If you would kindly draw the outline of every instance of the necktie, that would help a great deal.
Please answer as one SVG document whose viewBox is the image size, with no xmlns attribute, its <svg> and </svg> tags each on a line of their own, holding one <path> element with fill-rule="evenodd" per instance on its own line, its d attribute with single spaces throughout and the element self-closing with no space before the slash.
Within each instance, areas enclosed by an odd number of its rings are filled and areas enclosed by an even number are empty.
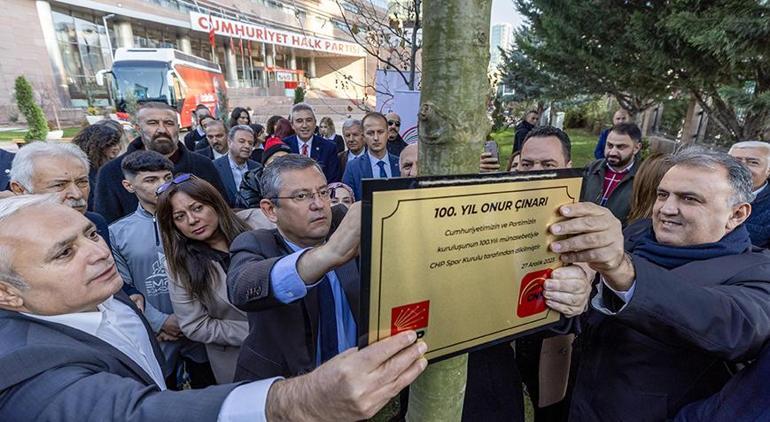
<svg viewBox="0 0 770 422">
<path fill-rule="evenodd" d="M 379 178 L 387 178 L 387 174 L 385 170 L 385 162 L 381 160 L 376 163 L 376 164 L 379 168 Z"/>
<path fill-rule="evenodd" d="M 321 359 L 321 363 L 325 362 L 338 354 L 337 322 L 336 320 L 335 303 L 331 285 L 328 277 L 324 276 L 322 280 L 317 287 L 319 315 L 320 319 L 319 328 Z"/>
<path fill-rule="evenodd" d="M 309 156 L 308 153 L 308 146 L 306 143 L 302 145 L 301 154 L 305 156 Z"/>
</svg>

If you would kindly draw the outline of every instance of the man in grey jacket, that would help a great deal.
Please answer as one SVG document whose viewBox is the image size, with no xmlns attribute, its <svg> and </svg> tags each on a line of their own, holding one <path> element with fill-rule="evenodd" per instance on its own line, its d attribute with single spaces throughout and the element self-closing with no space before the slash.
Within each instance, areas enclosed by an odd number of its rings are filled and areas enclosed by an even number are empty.
<svg viewBox="0 0 770 422">
<path fill-rule="evenodd" d="M 146 304 L 144 313 L 159 342 L 167 363 L 167 371 L 176 368 L 180 355 L 188 360 L 187 367 L 194 385 L 206 384 L 205 380 L 199 382 L 198 365 L 207 362 L 205 351 L 201 345 L 185 339 L 182 333 L 169 296 L 166 261 L 157 223 L 154 216 L 156 204 L 156 188 L 172 178 L 173 162 L 155 151 L 137 151 L 126 156 L 121 164 L 124 176 L 123 187 L 137 197 L 139 203 L 135 212 L 120 219 L 109 226 L 111 246 L 117 269 L 125 283 L 133 286 L 144 295 Z"/>
</svg>

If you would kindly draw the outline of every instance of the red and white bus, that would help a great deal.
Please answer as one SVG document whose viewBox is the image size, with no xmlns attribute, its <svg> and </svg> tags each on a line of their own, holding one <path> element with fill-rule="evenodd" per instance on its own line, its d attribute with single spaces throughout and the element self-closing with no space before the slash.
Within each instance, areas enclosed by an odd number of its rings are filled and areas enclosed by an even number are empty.
<svg viewBox="0 0 770 422">
<path fill-rule="evenodd" d="M 115 106 L 118 112 L 125 112 L 127 103 L 134 101 L 138 103 L 153 101 L 166 102 L 178 111 L 181 128 L 188 128 L 192 126 L 192 114 L 197 104 L 206 105 L 215 116 L 219 115 L 220 101 L 227 91 L 219 64 L 169 48 L 119 48 L 116 52 L 111 70 L 100 71 L 97 75 L 97 83 L 103 84 L 105 74 L 111 75 L 110 91 Z"/>
</svg>

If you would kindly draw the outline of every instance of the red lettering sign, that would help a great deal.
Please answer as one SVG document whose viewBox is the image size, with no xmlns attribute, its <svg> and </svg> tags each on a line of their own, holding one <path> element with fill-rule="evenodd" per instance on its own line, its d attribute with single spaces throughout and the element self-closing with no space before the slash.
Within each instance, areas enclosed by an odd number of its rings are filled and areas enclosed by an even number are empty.
<svg viewBox="0 0 770 422">
<path fill-rule="evenodd" d="M 516 312 L 519 317 L 526 317 L 540 313 L 546 310 L 545 300 L 543 294 L 545 280 L 551 276 L 552 268 L 528 273 L 521 280 L 518 304 Z"/>
<path fill-rule="evenodd" d="M 202 16 L 198 18 L 198 25 L 205 30 L 209 30 L 208 23 L 208 19 L 204 16 Z"/>
<path fill-rule="evenodd" d="M 233 26 L 231 22 L 223 21 L 219 21 L 220 26 L 220 30 L 228 34 L 232 34 L 233 30 Z"/>
</svg>

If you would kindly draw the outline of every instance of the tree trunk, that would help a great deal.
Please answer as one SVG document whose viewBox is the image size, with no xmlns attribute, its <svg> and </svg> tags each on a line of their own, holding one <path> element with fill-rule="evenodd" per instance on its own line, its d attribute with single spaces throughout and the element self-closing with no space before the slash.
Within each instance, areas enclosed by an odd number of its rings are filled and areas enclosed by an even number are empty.
<svg viewBox="0 0 770 422">
<path fill-rule="evenodd" d="M 487 111 L 489 84 L 486 71 L 489 61 L 489 37 L 491 0 L 424 0 L 423 33 L 421 105 L 419 116 L 419 175 L 446 175 L 478 172 L 478 158 L 490 129 Z M 467 354 L 431 365 L 411 386 L 407 420 L 416 422 L 435 421 L 460 421 L 465 389 L 467 366 Z"/>
</svg>

